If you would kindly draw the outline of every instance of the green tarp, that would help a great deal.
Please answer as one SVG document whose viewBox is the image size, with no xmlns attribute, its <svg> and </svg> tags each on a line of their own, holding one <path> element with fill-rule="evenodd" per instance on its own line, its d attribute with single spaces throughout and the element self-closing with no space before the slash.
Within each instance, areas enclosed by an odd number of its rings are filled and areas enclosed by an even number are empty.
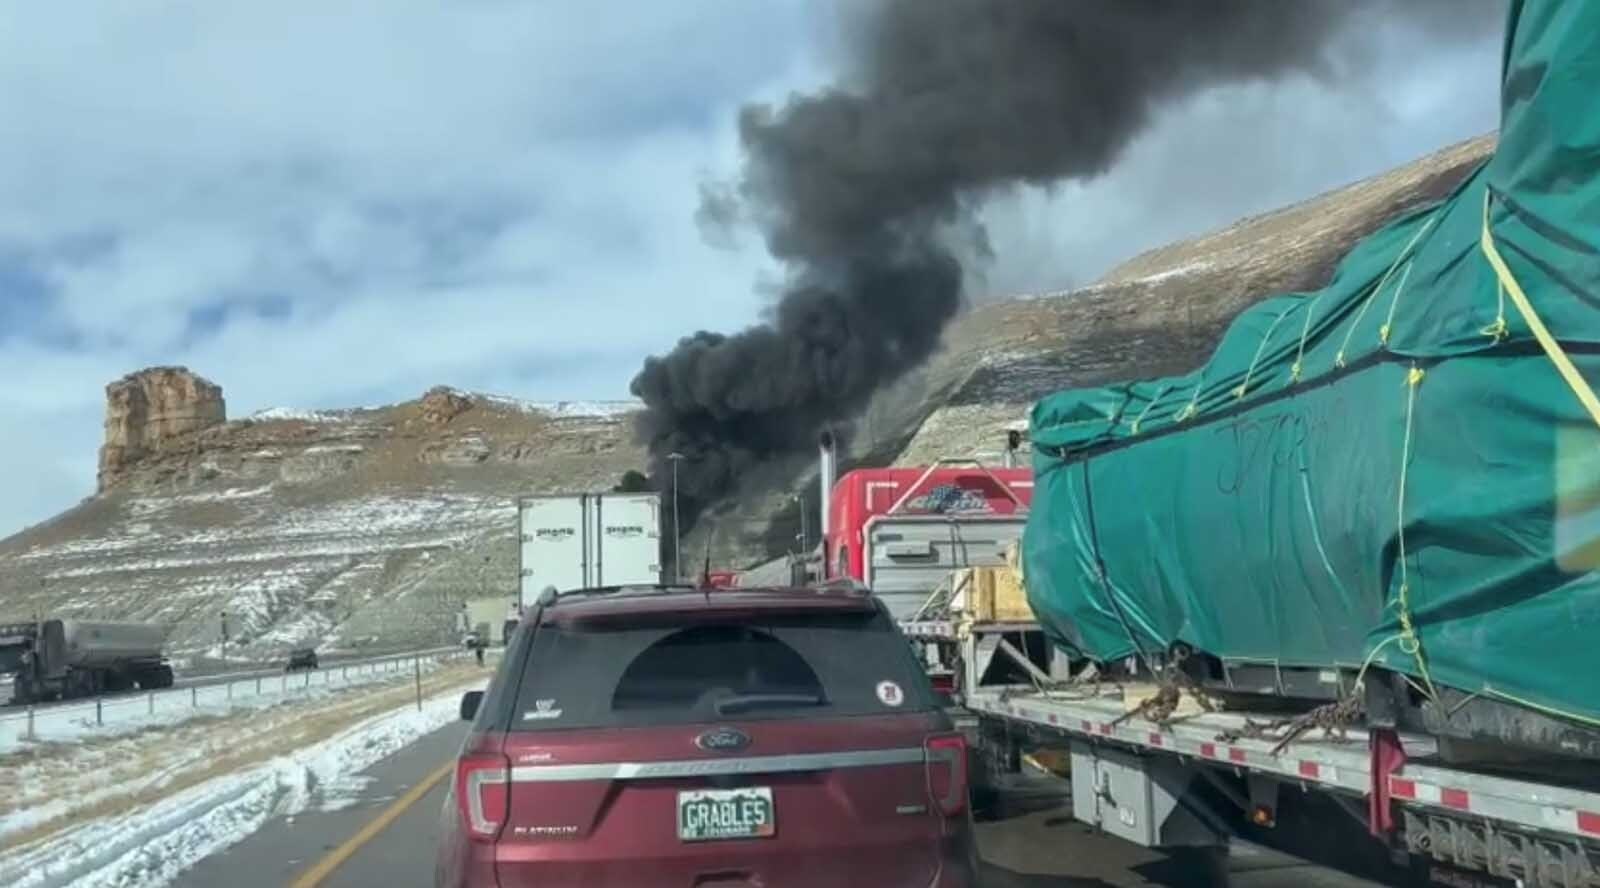
<svg viewBox="0 0 1600 888">
<path fill-rule="evenodd" d="M 1434 682 L 1600 724 L 1600 418 L 1590 414 L 1497 275 L 1482 244 L 1486 203 L 1491 241 L 1537 316 L 1584 380 L 1600 381 L 1600 3 L 1529 0 L 1511 5 L 1504 62 L 1501 134 L 1497 153 L 1442 204 L 1394 221 L 1353 248 L 1324 290 L 1270 297 L 1239 316 L 1205 367 L 1185 376 L 1058 393 L 1036 404 L 1030 420 L 1037 488 L 1023 547 L 1029 600 L 1055 642 L 1102 661 L 1183 642 L 1218 657 L 1312 667 L 1376 663 Z"/>
</svg>

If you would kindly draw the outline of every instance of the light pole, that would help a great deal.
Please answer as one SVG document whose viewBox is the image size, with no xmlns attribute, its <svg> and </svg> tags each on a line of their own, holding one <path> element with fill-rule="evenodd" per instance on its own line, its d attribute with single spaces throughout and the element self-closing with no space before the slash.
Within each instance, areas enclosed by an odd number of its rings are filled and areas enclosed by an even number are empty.
<svg viewBox="0 0 1600 888">
<path fill-rule="evenodd" d="M 802 558 L 808 553 L 809 533 L 807 511 L 807 502 L 804 493 L 794 495 L 794 500 L 799 504 L 800 530 L 799 539 Z"/>
<path fill-rule="evenodd" d="M 674 579 L 682 581 L 681 565 L 681 540 L 679 520 L 678 493 L 678 466 L 686 457 L 681 453 L 674 451 L 667 456 L 672 465 L 672 492 L 674 555 Z"/>
</svg>

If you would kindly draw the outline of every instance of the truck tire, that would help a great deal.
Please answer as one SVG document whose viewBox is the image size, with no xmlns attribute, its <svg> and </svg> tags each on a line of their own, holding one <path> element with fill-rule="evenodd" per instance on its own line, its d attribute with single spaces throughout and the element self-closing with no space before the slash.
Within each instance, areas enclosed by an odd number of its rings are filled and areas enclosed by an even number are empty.
<svg viewBox="0 0 1600 888">
<path fill-rule="evenodd" d="M 170 665 L 163 664 L 147 668 L 138 673 L 137 678 L 138 687 L 142 690 L 155 690 L 169 688 L 173 685 L 174 677 Z"/>
</svg>

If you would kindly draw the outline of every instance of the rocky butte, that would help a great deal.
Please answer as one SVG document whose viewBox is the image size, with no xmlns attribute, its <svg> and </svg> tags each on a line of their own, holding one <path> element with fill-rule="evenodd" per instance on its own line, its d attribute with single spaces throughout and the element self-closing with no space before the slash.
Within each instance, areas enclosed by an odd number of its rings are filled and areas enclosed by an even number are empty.
<svg viewBox="0 0 1600 888">
<path fill-rule="evenodd" d="M 182 367 L 155 367 L 136 372 L 108 385 L 104 443 L 99 454 L 98 490 L 102 492 L 122 481 L 129 469 L 147 455 L 158 453 L 195 432 L 223 423 L 226 419 L 226 408 L 220 387 Z"/>
<path fill-rule="evenodd" d="M 180 658 L 217 657 L 224 613 L 234 642 L 229 656 L 266 658 L 305 642 L 335 649 L 390 649 L 448 641 L 462 599 L 510 595 L 516 584 L 514 504 L 517 494 L 609 488 L 645 462 L 628 420 L 635 403 L 532 403 L 438 387 L 411 401 L 382 407 L 325 411 L 278 409 L 228 421 L 219 387 L 181 368 L 154 368 L 110 385 L 98 494 L 50 521 L 0 542 L 0 618 L 34 611 L 169 622 Z M 996 458 L 1006 430 L 1022 423 L 1034 399 L 1063 388 L 1186 371 L 1202 361 L 1237 312 L 1266 295 L 1320 285 L 1354 242 L 1396 214 L 1440 198 L 1489 154 L 1494 140 L 1484 137 L 1444 149 L 1384 175 L 1136 257 L 1087 288 L 1005 301 L 967 313 L 946 331 L 943 347 L 923 368 L 877 396 L 856 426 L 844 461 L 920 464 L 942 455 Z M 797 491 L 815 503 L 811 465 L 772 466 L 751 490 L 710 509 L 683 546 L 699 560 L 709 534 L 715 564 L 740 568 L 768 562 L 794 547 L 800 527 Z"/>
</svg>

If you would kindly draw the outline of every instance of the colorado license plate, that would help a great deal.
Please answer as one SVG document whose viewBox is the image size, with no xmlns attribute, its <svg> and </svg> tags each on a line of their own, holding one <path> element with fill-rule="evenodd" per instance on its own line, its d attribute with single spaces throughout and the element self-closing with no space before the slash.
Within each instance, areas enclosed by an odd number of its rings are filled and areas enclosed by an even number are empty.
<svg viewBox="0 0 1600 888">
<path fill-rule="evenodd" d="M 681 841 L 693 841 L 769 837 L 775 834 L 775 811 L 771 789 L 766 786 L 736 789 L 683 791 L 678 794 L 677 810 L 678 834 Z"/>
</svg>

